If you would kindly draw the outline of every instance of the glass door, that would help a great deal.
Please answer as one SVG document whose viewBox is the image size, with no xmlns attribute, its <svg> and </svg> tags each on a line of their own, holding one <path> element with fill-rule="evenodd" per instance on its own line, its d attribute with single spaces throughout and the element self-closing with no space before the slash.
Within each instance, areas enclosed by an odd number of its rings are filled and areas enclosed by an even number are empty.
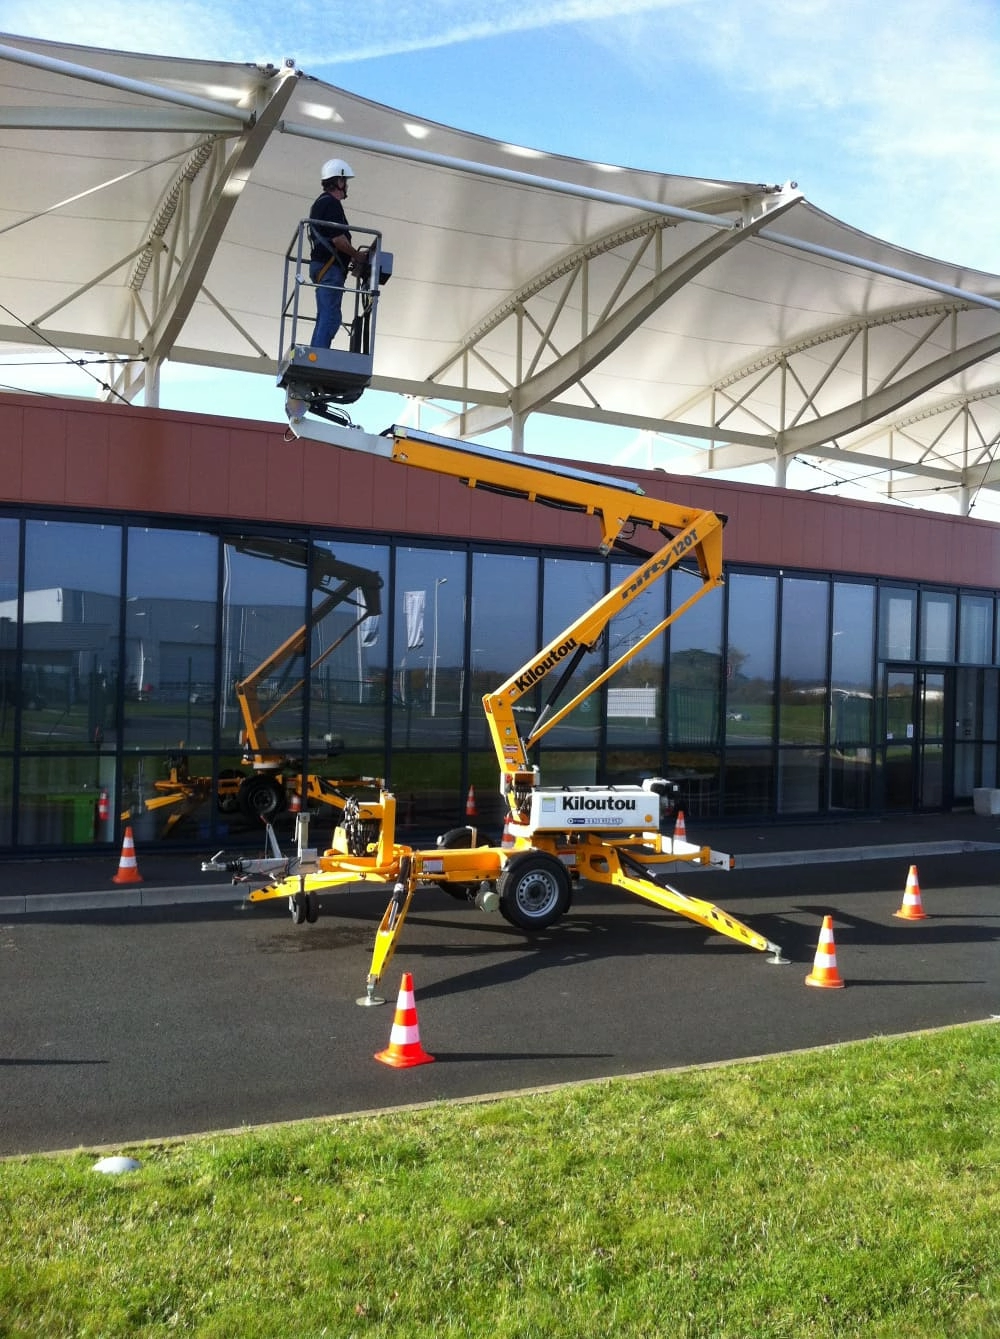
<svg viewBox="0 0 1000 1339">
<path fill-rule="evenodd" d="M 884 674 L 881 706 L 882 734 L 880 753 L 883 808 L 894 811 L 934 810 L 948 807 L 951 802 L 951 764 L 952 740 L 947 731 L 954 689 L 953 671 L 886 665 Z"/>
</svg>

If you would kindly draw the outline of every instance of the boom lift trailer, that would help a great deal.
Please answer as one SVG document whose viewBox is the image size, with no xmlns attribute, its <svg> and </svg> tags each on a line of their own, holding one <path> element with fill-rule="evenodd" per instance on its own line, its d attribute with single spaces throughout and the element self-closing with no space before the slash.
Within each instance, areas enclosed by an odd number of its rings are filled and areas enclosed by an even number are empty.
<svg viewBox="0 0 1000 1339">
<path fill-rule="evenodd" d="M 375 992 L 394 951 L 416 888 L 431 883 L 486 910 L 498 910 L 509 922 L 529 932 L 543 931 L 568 911 L 576 879 L 617 887 L 784 962 L 779 947 L 714 904 L 683 894 L 661 878 L 672 866 L 732 868 L 731 857 L 661 833 L 661 806 L 676 788 L 666 780 L 652 777 L 635 786 L 544 788 L 528 754 L 536 743 L 704 595 L 722 583 L 722 516 L 645 496 L 638 484 L 395 425 L 377 436 L 339 422 L 305 420 L 307 410 L 317 411 L 302 385 L 286 385 L 290 427 L 294 435 L 452 478 L 465 486 L 593 516 L 601 530 L 599 552 L 641 552 L 630 542 L 639 527 L 648 529 L 659 547 L 641 557 L 637 568 L 482 701 L 500 770 L 500 789 L 507 817 L 502 845 L 479 845 L 475 827 L 458 827 L 440 837 L 434 849 L 418 850 L 395 841 L 396 800 L 385 788 L 363 811 L 353 799 L 346 804 L 329 849 L 320 854 L 308 845 L 309 814 L 298 815 L 296 855 L 284 857 L 269 831 L 270 856 L 257 860 L 218 854 L 201 869 L 232 874 L 234 882 L 264 881 L 247 895 L 252 902 L 287 897 L 294 922 L 315 921 L 321 891 L 372 882 L 391 887 L 391 898 L 377 933 L 362 1005 L 384 1003 Z M 679 564 L 694 565 L 702 581 L 696 592 L 561 706 L 558 702 L 584 657 L 597 649 L 612 617 Z M 522 735 L 514 708 L 551 677 L 554 684 L 532 726 Z"/>
<path fill-rule="evenodd" d="M 302 768 L 302 760 L 273 746 L 266 727 L 280 708 L 304 689 L 304 678 L 282 683 L 280 676 L 306 648 L 310 630 L 335 609 L 345 605 L 356 613 L 343 631 L 310 663 L 313 672 L 353 635 L 367 618 L 380 614 L 382 578 L 378 573 L 344 561 L 328 551 L 299 540 L 281 540 L 240 535 L 226 539 L 237 551 L 307 570 L 312 589 L 323 594 L 307 621 L 234 686 L 242 721 L 243 760 L 252 770 L 223 772 L 218 778 L 190 773 L 186 756 L 171 757 L 169 778 L 154 782 L 157 794 L 144 802 L 147 809 L 175 806 L 167 822 L 166 831 L 214 794 L 222 812 L 243 812 L 247 818 L 268 822 L 287 808 L 290 794 L 298 795 L 304 807 L 310 800 L 341 810 L 361 793 L 378 794 L 382 778 L 331 779 Z M 263 684 L 278 678 L 281 688 L 266 705 L 261 699 Z M 377 816 L 364 805 L 365 822 Z M 332 752 L 337 741 L 327 740 L 328 751 Z"/>
</svg>

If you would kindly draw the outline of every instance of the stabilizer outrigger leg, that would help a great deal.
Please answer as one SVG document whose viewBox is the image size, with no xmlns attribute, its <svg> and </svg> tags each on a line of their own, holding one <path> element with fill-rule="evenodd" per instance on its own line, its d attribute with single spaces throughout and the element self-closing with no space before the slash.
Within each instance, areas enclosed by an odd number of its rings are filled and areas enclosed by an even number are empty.
<svg viewBox="0 0 1000 1339">
<path fill-rule="evenodd" d="M 765 961 L 774 965 L 786 965 L 790 961 L 782 955 L 780 947 L 721 908 L 707 901 L 690 896 L 667 884 L 659 882 L 641 861 L 627 851 L 619 849 L 610 853 L 607 863 L 608 875 L 605 880 L 627 890 L 640 897 L 756 950 L 771 954 Z"/>
<path fill-rule="evenodd" d="M 392 956 L 416 887 L 416 881 L 412 875 L 412 859 L 409 854 L 401 858 L 398 878 L 393 887 L 392 895 L 376 936 L 370 969 L 366 983 L 366 995 L 355 1002 L 360 1006 L 367 1007 L 384 1004 L 386 999 L 375 993 L 380 980 Z"/>
</svg>

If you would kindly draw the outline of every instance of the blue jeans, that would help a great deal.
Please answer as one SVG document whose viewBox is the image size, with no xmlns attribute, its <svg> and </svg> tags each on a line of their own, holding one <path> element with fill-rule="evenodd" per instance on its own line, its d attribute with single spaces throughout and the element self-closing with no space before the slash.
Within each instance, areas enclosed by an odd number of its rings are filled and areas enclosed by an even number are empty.
<svg viewBox="0 0 1000 1339">
<path fill-rule="evenodd" d="M 346 267 L 335 261 L 330 265 L 320 282 L 319 276 L 325 262 L 324 260 L 310 262 L 309 274 L 313 283 L 317 285 L 315 289 L 317 316 L 311 347 L 329 348 L 341 326 L 343 291 L 347 275 Z"/>
</svg>

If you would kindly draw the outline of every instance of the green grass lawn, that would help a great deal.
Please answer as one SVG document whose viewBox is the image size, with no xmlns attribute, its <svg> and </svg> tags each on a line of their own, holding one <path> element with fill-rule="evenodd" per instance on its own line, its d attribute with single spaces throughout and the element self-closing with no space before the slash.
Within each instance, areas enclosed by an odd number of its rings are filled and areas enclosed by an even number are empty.
<svg viewBox="0 0 1000 1339">
<path fill-rule="evenodd" d="M 986 1023 L 916 1037 L 877 1040 L 760 1062 L 592 1084 L 503 1100 L 320 1122 L 133 1148 L 142 1169 L 117 1177 L 94 1173 L 94 1150 L 0 1163 L 0 1334 L 7 1337 L 180 1335 L 281 1339 L 321 1336 L 483 1336 L 492 1339 L 659 1337 L 954 1339 L 1000 1335 L 1000 1030 Z"/>
</svg>

